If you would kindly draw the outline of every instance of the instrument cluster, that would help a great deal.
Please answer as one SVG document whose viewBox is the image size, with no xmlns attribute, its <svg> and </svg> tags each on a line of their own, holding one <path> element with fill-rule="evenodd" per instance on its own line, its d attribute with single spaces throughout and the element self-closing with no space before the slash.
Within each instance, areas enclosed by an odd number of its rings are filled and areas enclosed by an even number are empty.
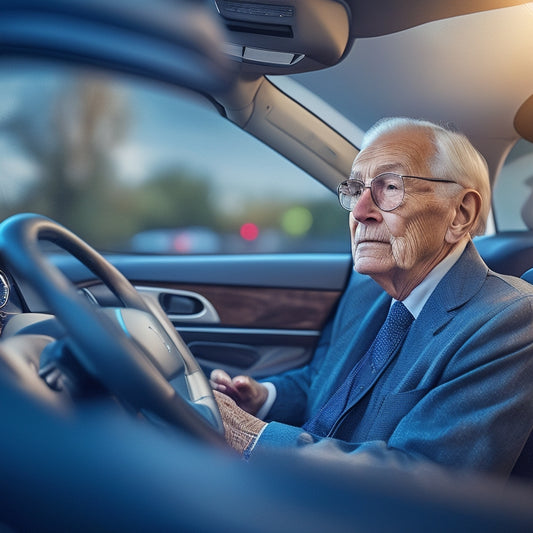
<svg viewBox="0 0 533 533">
<path fill-rule="evenodd" d="M 17 290 L 16 289 L 11 277 L 6 270 L 0 268 L 0 334 L 11 317 L 22 312 L 22 304 Z"/>
</svg>

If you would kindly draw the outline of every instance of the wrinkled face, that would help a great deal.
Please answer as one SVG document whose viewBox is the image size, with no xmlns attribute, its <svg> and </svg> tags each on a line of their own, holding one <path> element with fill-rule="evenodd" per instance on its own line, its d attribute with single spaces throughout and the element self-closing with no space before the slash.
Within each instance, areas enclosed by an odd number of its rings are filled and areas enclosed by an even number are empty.
<svg viewBox="0 0 533 533">
<path fill-rule="evenodd" d="M 373 202 L 370 190 L 366 189 L 350 214 L 350 226 L 352 242 L 352 252 L 355 270 L 361 273 L 368 274 L 383 286 L 390 284 L 407 287 L 407 291 L 397 290 L 407 295 L 426 275 L 429 271 L 449 253 L 450 246 L 446 241 L 446 230 L 453 216 L 454 208 L 450 199 L 442 195 L 442 188 L 449 185 L 404 178 L 405 194 L 403 203 L 393 211 L 383 212 Z M 351 177 L 360 179 L 368 185 L 373 177 L 387 171 L 416 176 L 432 177 L 428 163 L 434 155 L 434 146 L 425 133 L 416 129 L 408 129 L 382 135 L 360 153 L 354 163 Z"/>
</svg>

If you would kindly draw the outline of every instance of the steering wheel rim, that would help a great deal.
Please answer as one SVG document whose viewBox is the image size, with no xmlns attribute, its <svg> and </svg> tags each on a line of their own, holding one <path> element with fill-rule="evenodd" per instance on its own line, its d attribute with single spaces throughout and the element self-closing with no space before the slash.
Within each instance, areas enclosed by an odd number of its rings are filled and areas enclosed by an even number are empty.
<svg viewBox="0 0 533 533">
<path fill-rule="evenodd" d="M 162 309 L 144 300 L 125 276 L 92 247 L 65 227 L 45 216 L 28 213 L 11 216 L 0 224 L 0 250 L 7 266 L 39 295 L 68 332 L 72 352 L 83 368 L 113 394 L 137 410 L 151 413 L 177 427 L 184 428 L 194 435 L 206 441 L 223 444 L 223 425 L 214 396 L 206 376 Z M 40 240 L 52 242 L 75 257 L 107 286 L 117 297 L 125 307 L 116 309 L 111 313 L 96 306 L 83 297 L 61 271 L 47 259 L 39 247 Z M 187 387 L 187 399 L 169 383 L 169 370 L 164 376 L 164 369 L 168 369 L 170 363 L 173 372 L 183 372 Z M 163 364 L 158 364 L 149 348 L 164 358 Z M 133 333 L 128 327 L 128 320 L 142 331 Z M 208 409 L 202 415 L 200 409 Z"/>
</svg>

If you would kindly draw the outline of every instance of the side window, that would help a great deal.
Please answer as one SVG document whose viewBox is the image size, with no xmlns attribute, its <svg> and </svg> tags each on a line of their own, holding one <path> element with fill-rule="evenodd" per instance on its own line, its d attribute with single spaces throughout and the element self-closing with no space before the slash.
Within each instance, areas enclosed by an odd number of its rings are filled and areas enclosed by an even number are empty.
<svg viewBox="0 0 533 533">
<path fill-rule="evenodd" d="M 51 217 L 70 228 L 96 247 L 105 251 L 164 254 L 278 252 L 348 252 L 349 244 L 347 216 L 338 205 L 335 195 L 306 174 L 219 115 L 211 103 L 199 97 L 154 84 L 141 84 L 126 78 L 121 85 L 93 73 L 32 64 L 22 64 L 0 73 L 0 206 L 3 217 L 22 211 L 37 212 Z"/>
<path fill-rule="evenodd" d="M 525 140 L 520 140 L 513 148 L 508 156 L 495 185 L 493 196 L 493 204 L 497 231 L 533 230 L 533 144 Z"/>
</svg>

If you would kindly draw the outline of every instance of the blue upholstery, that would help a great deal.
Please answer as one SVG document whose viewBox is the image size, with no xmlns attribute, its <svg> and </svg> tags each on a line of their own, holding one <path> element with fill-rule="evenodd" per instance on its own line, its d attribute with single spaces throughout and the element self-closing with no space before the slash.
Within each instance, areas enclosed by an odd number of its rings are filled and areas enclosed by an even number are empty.
<svg viewBox="0 0 533 533">
<path fill-rule="evenodd" d="M 512 275 L 520 277 L 525 271 L 533 266 L 533 231 L 508 231 L 498 233 L 494 235 L 475 237 L 474 242 L 478 251 L 485 262 L 492 270 L 499 273 Z"/>
</svg>

